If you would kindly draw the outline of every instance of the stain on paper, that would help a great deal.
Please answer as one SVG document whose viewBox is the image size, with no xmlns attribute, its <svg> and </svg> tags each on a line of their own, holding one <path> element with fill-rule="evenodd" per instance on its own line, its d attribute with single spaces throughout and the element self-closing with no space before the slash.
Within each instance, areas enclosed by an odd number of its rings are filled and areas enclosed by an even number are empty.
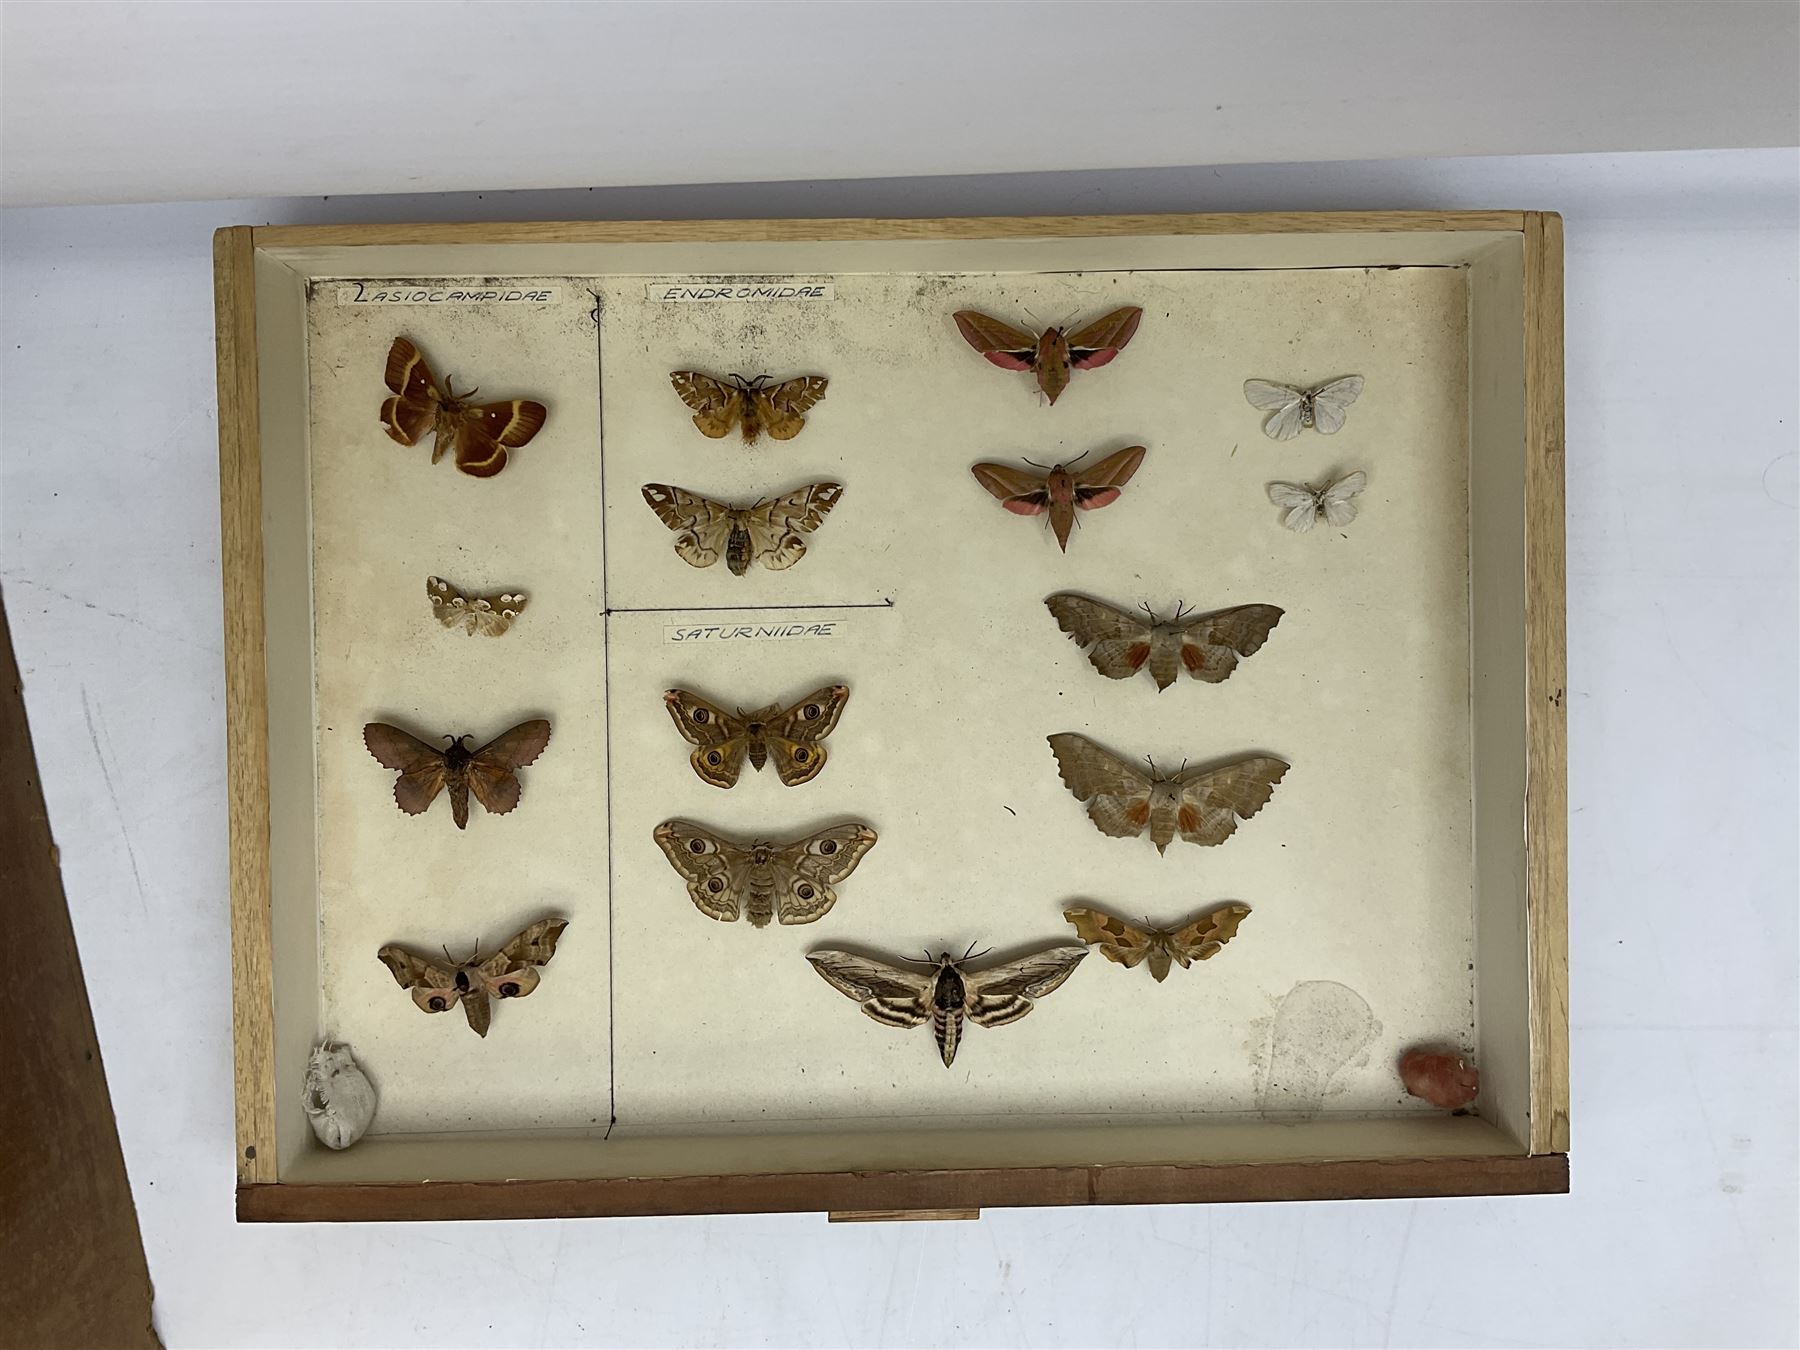
<svg viewBox="0 0 1800 1350">
<path fill-rule="evenodd" d="M 1367 1048 L 1380 1028 L 1367 1002 L 1351 988 L 1333 981 L 1309 981 L 1296 984 L 1281 1000 L 1270 1023 L 1258 1066 L 1256 1095 L 1258 1112 L 1266 1117 L 1305 1118 L 1318 1114 L 1338 1072 Z"/>
</svg>

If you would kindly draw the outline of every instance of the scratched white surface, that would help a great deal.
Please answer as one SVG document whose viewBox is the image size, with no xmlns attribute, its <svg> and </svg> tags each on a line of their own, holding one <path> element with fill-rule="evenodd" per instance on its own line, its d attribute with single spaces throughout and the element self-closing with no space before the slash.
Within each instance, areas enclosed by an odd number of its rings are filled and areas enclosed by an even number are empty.
<svg viewBox="0 0 1800 1350">
<path fill-rule="evenodd" d="M 0 323 L 0 568 L 53 824 L 156 1290 L 158 1327 L 169 1346 L 632 1345 L 1790 1345 L 1796 1342 L 1796 345 L 1796 163 L 1791 151 L 1202 170 L 447 198 L 270 202 L 5 213 Z M 1574 1192 L 1569 1198 L 993 1212 L 976 1224 L 827 1226 L 818 1216 L 442 1225 L 234 1226 L 209 230 L 243 221 L 1497 206 L 1560 208 L 1567 218 Z"/>
</svg>

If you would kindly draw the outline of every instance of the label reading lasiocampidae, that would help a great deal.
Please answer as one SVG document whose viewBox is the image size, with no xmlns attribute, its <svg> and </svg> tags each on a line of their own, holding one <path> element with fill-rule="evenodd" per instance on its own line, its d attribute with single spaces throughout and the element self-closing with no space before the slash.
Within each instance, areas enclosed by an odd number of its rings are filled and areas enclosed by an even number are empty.
<svg viewBox="0 0 1800 1350">
<path fill-rule="evenodd" d="M 481 283 L 461 284 L 439 283 L 422 284 L 406 283 L 356 282 L 338 286 L 335 299 L 339 305 L 525 305 L 559 303 L 562 297 L 562 288 Z"/>
</svg>

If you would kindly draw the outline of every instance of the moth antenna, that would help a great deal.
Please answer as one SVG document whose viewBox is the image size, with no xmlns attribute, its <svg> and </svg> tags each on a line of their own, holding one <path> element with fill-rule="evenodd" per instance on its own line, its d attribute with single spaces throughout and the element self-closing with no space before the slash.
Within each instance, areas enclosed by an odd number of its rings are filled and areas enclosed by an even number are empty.
<svg viewBox="0 0 1800 1350">
<path fill-rule="evenodd" d="M 1072 468 L 1088 456 L 1093 451 L 1089 450 L 1071 460 L 1065 462 L 1064 468 Z"/>
<path fill-rule="evenodd" d="M 1140 602 L 1140 606 L 1146 613 L 1148 619 L 1154 627 L 1157 622 L 1156 615 L 1147 601 L 1145 602 Z M 1178 612 L 1176 617 L 1180 617 Z"/>
<path fill-rule="evenodd" d="M 1051 467 L 1039 463 L 1028 458 L 1022 457 L 1023 461 L 1029 465 L 1044 470 L 1048 472 Z"/>
<path fill-rule="evenodd" d="M 463 737 L 457 737 L 449 734 L 445 734 L 440 737 L 453 745 Z"/>
<path fill-rule="evenodd" d="M 1171 621 L 1178 621 L 1182 616 L 1185 611 L 1185 606 L 1183 601 L 1178 599 L 1175 613 Z"/>
<path fill-rule="evenodd" d="M 445 956 L 446 962 L 453 965 L 457 964 L 448 952 L 447 945 L 441 945 L 440 949 L 442 950 Z"/>
<path fill-rule="evenodd" d="M 979 952 L 973 951 L 973 943 L 971 943 L 971 951 L 965 954 L 963 961 L 967 961 L 984 957 L 990 953 L 993 949 L 992 948 L 984 949 Z"/>
<path fill-rule="evenodd" d="M 1154 780 L 1156 773 L 1153 758 L 1147 754 L 1145 758 L 1151 776 Z"/>
</svg>

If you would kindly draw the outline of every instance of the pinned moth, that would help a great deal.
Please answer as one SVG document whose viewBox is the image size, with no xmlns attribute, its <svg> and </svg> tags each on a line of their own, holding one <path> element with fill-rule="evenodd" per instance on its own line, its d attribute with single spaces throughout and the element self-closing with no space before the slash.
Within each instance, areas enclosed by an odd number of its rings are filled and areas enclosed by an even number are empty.
<svg viewBox="0 0 1800 1350">
<path fill-rule="evenodd" d="M 685 370 L 671 372 L 670 378 L 676 393 L 693 412 L 692 422 L 707 438 L 723 439 L 736 423 L 746 446 L 755 443 L 765 429 L 772 438 L 785 441 L 796 437 L 806 424 L 805 414 L 825 397 L 828 379 L 818 375 L 801 376 L 771 385 L 766 374 L 747 379 L 738 373 L 719 378 L 695 371 Z"/>
<path fill-rule="evenodd" d="M 876 959 L 830 948 L 811 952 L 806 957 L 823 979 L 860 1005 L 865 1015 L 890 1027 L 911 1028 L 930 1021 L 943 1064 L 950 1068 L 958 1051 L 965 1019 L 986 1027 L 999 1027 L 1018 1020 L 1031 1012 L 1035 1001 L 1059 988 L 1089 951 L 1084 945 L 1062 945 L 984 970 L 970 970 L 971 953 L 958 960 L 945 952 L 922 963 L 927 970 L 912 970 Z"/>
<path fill-rule="evenodd" d="M 427 595 L 435 618 L 445 627 L 451 629 L 462 628 L 467 635 L 500 636 L 507 632 L 526 606 L 529 597 L 520 592 L 503 592 L 487 597 L 464 591 L 441 577 L 427 578 Z"/>
<path fill-rule="evenodd" d="M 545 424 L 548 409 L 540 402 L 518 399 L 479 404 L 472 403 L 476 388 L 457 395 L 448 377 L 440 386 L 417 347 L 405 337 L 396 337 L 387 359 L 385 381 L 393 395 L 382 403 L 380 418 L 390 438 L 404 446 L 415 446 L 429 431 L 433 436 L 432 464 L 438 462 L 447 451 L 453 451 L 456 468 L 473 477 L 492 477 L 506 468 L 509 450 L 525 446 Z"/>
<path fill-rule="evenodd" d="M 1054 326 L 1034 335 L 974 310 L 957 311 L 953 317 L 959 331 L 968 344 L 992 364 L 1008 370 L 1032 372 L 1041 391 L 1052 406 L 1071 380 L 1071 371 L 1094 369 L 1111 362 L 1134 335 L 1144 312 L 1136 306 L 1118 309 L 1071 333 Z"/>
<path fill-rule="evenodd" d="M 1203 682 L 1218 683 L 1230 677 L 1240 660 L 1258 652 L 1285 611 L 1271 605 L 1253 604 L 1184 617 L 1181 605 L 1168 620 L 1162 620 L 1145 604 L 1143 618 L 1112 605 L 1066 591 L 1046 597 L 1045 603 L 1063 632 L 1087 652 L 1090 663 L 1102 675 L 1119 681 L 1146 669 L 1161 692 L 1176 681 L 1182 671 Z"/>
<path fill-rule="evenodd" d="M 731 923 L 745 916 L 754 927 L 766 927 L 773 917 L 784 925 L 812 923 L 825 915 L 838 899 L 834 887 L 848 877 L 877 839 L 876 831 L 861 822 L 848 822 L 782 843 L 736 841 L 685 820 L 670 820 L 656 827 L 653 838 L 685 883 L 695 907 L 712 919 Z"/>
<path fill-rule="evenodd" d="M 1146 772 L 1075 733 L 1058 733 L 1048 737 L 1063 781 L 1077 799 L 1087 803 L 1087 813 L 1101 832 L 1113 837 L 1136 838 L 1148 832 L 1160 855 L 1177 836 L 1195 845 L 1210 846 L 1221 844 L 1235 832 L 1240 821 L 1254 816 L 1271 798 L 1274 788 L 1290 765 L 1272 756 L 1250 757 L 1220 766 L 1184 768 L 1169 777 L 1158 774 L 1152 762 Z"/>
<path fill-rule="evenodd" d="M 722 556 L 733 575 L 743 576 L 754 562 L 776 572 L 794 566 L 808 551 L 802 535 L 815 531 L 840 499 L 844 488 L 836 482 L 817 482 L 772 499 L 761 500 L 746 507 L 734 507 L 670 485 L 649 483 L 641 488 L 645 501 L 667 527 L 678 534 L 673 547 L 682 560 L 697 568 L 712 567 Z"/>
<path fill-rule="evenodd" d="M 428 1013 L 444 1012 L 461 1004 L 471 1030 L 485 1039 L 491 1020 L 491 999 L 523 998 L 531 994 L 539 984 L 538 968 L 549 964 L 568 921 L 560 919 L 545 919 L 532 924 L 501 946 L 493 956 L 478 962 L 473 953 L 468 961 L 458 965 L 447 954 L 443 966 L 391 944 L 383 946 L 377 955 L 401 987 L 409 990 L 416 1006 Z"/>
<path fill-rule="evenodd" d="M 440 750 L 387 723 L 369 723 L 364 728 L 364 743 L 373 757 L 385 767 L 399 771 L 394 790 L 395 803 L 410 816 L 424 813 L 442 790 L 448 788 L 454 821 L 458 829 L 467 828 L 470 794 L 491 814 L 508 814 L 518 803 L 522 789 L 516 771 L 533 763 L 549 742 L 552 726 L 547 720 L 535 719 L 517 725 L 476 750 L 463 745 L 472 736 L 442 736 L 450 745 Z"/>
<path fill-rule="evenodd" d="M 1278 442 L 1292 439 L 1304 428 L 1311 428 L 1322 434 L 1335 434 L 1345 423 L 1348 408 L 1358 398 L 1364 387 L 1363 376 L 1353 375 L 1310 388 L 1303 388 L 1257 379 L 1245 381 L 1244 393 L 1251 406 L 1271 414 L 1264 422 L 1264 433 Z"/>
<path fill-rule="evenodd" d="M 1063 917 L 1073 925 L 1082 941 L 1097 947 L 1107 959 L 1131 969 L 1147 961 L 1150 974 L 1158 983 L 1165 980 L 1173 962 L 1187 969 L 1193 961 L 1209 960 L 1231 939 L 1250 910 L 1242 904 L 1229 904 L 1169 929 L 1155 928 L 1146 917 L 1142 928 L 1102 911 L 1084 907 L 1065 909 Z"/>
<path fill-rule="evenodd" d="M 747 714 L 740 708 L 734 716 L 685 689 L 666 690 L 663 700 L 680 734 L 696 748 L 689 758 L 695 773 L 705 782 L 727 790 L 736 784 L 746 759 L 758 773 L 772 757 L 781 783 L 792 787 L 811 781 L 822 769 L 828 756 L 820 742 L 834 730 L 850 693 L 846 685 L 830 685 L 817 690 L 784 709 L 776 703 Z"/>
<path fill-rule="evenodd" d="M 1359 510 L 1351 499 L 1363 491 L 1367 480 L 1365 472 L 1355 471 L 1329 483 L 1316 487 L 1310 485 L 1285 482 L 1269 483 L 1267 490 L 1270 501 L 1281 508 L 1280 523 L 1292 532 L 1307 532 L 1312 529 L 1318 516 L 1322 515 L 1330 526 L 1343 527 L 1356 518 Z"/>
<path fill-rule="evenodd" d="M 1076 510 L 1095 510 L 1115 502 L 1142 463 L 1147 452 L 1144 446 L 1130 446 L 1083 468 L 1077 468 L 1084 455 L 1066 465 L 1059 462 L 1046 469 L 1029 461 L 1036 473 L 988 461 L 972 465 L 971 474 L 1007 511 L 1024 516 L 1045 514 L 1061 550 L 1065 552 L 1076 521 Z"/>
</svg>

